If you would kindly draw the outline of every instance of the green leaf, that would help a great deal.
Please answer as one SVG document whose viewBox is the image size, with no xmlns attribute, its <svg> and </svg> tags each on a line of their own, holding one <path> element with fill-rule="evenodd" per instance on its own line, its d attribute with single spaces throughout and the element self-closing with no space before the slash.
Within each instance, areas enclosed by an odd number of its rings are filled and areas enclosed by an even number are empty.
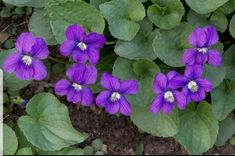
<svg viewBox="0 0 235 156">
<path fill-rule="evenodd" d="M 217 11 L 222 13 L 226 15 L 231 14 L 235 9 L 235 1 L 233 0 L 229 0 L 229 1 L 217 9 Z"/>
<path fill-rule="evenodd" d="M 64 148 L 58 151 L 50 151 L 52 152 L 46 151 L 41 151 L 37 154 L 40 155 L 84 155 L 84 151 L 81 149 L 79 148 L 67 147 L 65 148 Z"/>
<path fill-rule="evenodd" d="M 222 83 L 225 77 L 226 73 L 224 69 L 225 68 L 220 67 L 222 68 L 216 68 L 210 65 L 208 65 L 206 64 L 204 68 L 203 77 L 205 77 L 209 79 L 212 83 L 213 84 L 213 88 L 215 88 Z"/>
<path fill-rule="evenodd" d="M 84 155 L 94 155 L 94 151 L 93 147 L 89 146 L 85 146 L 83 150 L 84 150 Z"/>
<path fill-rule="evenodd" d="M 150 6 L 149 7 L 147 11 L 148 16 L 151 21 L 158 27 L 162 29 L 171 29 L 180 24 L 182 16 L 184 15 L 185 11 L 183 5 L 180 0 L 152 0 L 152 1 L 154 4 Z"/>
<path fill-rule="evenodd" d="M 144 146 L 143 143 L 138 143 L 140 144 L 137 144 L 135 151 L 136 155 L 143 155 L 144 150 Z"/>
<path fill-rule="evenodd" d="M 61 43 L 65 38 L 65 33 L 66 27 L 72 24 L 78 24 L 82 26 L 88 31 L 94 31 L 102 34 L 105 27 L 105 22 L 103 17 L 97 9 L 93 6 L 83 1 L 74 1 L 70 0 L 68 1 L 64 1 L 51 3 L 46 8 L 49 14 L 51 27 L 52 27 L 52 31 L 58 43 Z"/>
<path fill-rule="evenodd" d="M 220 122 L 219 123 L 219 130 L 216 142 L 215 144 L 218 146 L 220 146 L 224 145 L 227 141 L 228 140 L 233 136 L 234 133 L 235 135 L 235 120 L 234 120 L 227 118 L 226 119 Z"/>
<path fill-rule="evenodd" d="M 182 55 L 185 49 L 190 48 L 190 46 L 188 42 L 188 37 L 191 32 L 192 32 L 193 28 L 190 24 L 184 23 L 181 24 L 181 25 L 173 29 L 169 30 L 158 30 L 155 38 L 153 42 L 153 47 L 156 54 L 163 62 L 170 66 L 175 67 L 180 67 L 184 66 L 184 65 L 181 60 L 182 60 Z"/>
<path fill-rule="evenodd" d="M 23 7 L 25 6 L 36 7 L 40 8 L 46 6 L 48 2 L 52 1 L 53 0 L 3 0 L 5 3 L 17 6 Z"/>
<path fill-rule="evenodd" d="M 110 31 L 113 36 L 121 40 L 128 40 L 128 41 L 133 39 L 139 30 L 140 26 L 137 22 L 138 21 L 142 20 L 145 16 L 145 9 L 141 2 L 138 0 L 112 0 L 112 1 L 104 3 L 99 6 L 102 13 L 108 22 Z"/>
<path fill-rule="evenodd" d="M 30 81 L 32 80 L 21 80 L 16 77 L 15 73 L 6 73 L 4 72 L 3 82 L 4 86 L 9 88 L 12 91 L 16 91 L 21 89 L 25 87 L 32 82 Z M 15 52 L 15 49 L 9 49 L 11 50 L 2 51 L 0 54 L 0 67 L 2 68 L 3 63 L 4 61 L 8 56 L 9 55 L 14 52 Z"/>
<path fill-rule="evenodd" d="M 218 30 L 221 32 L 225 32 L 228 26 L 228 21 L 227 17 L 223 14 L 218 12 L 214 12 L 211 17 L 210 19 L 210 23 L 214 25 L 217 29 Z"/>
<path fill-rule="evenodd" d="M 99 5 L 105 3 L 105 2 L 109 2 L 111 0 L 90 0 L 90 4 L 94 6 L 98 9 L 99 9 Z"/>
<path fill-rule="evenodd" d="M 233 38 L 235 38 L 235 16 L 234 14 L 230 22 L 229 27 L 229 31 Z"/>
<path fill-rule="evenodd" d="M 13 129 L 6 124 L 3 124 L 3 154 L 6 155 L 11 155 L 15 154 L 16 151 L 18 146 L 18 142 L 15 132 L 12 130 Z"/>
<path fill-rule="evenodd" d="M 219 7 L 226 3 L 229 0 L 186 0 L 186 2 L 189 6 L 189 7 L 195 11 L 200 14 L 204 14 L 209 13 L 215 10 Z"/>
<path fill-rule="evenodd" d="M 235 136 L 233 137 L 229 140 L 230 144 L 235 145 Z"/>
<path fill-rule="evenodd" d="M 49 15 L 47 13 L 44 9 L 37 9 L 32 15 L 29 21 L 29 25 L 28 26 L 30 31 L 34 33 L 35 35 L 39 37 L 43 37 L 47 43 L 49 45 L 53 45 L 57 44 L 57 43 L 54 36 L 53 37 L 52 31 L 50 25 Z"/>
<path fill-rule="evenodd" d="M 91 145 L 95 151 L 95 152 L 101 150 L 103 143 L 101 139 L 97 139 L 93 140 Z"/>
<path fill-rule="evenodd" d="M 115 53 L 122 57 L 130 59 L 145 59 L 152 60 L 156 59 L 156 55 L 153 50 L 152 43 L 155 36 L 156 32 L 152 32 L 153 26 L 151 22 L 146 18 L 144 20 L 140 22 L 141 27 L 140 30 L 134 38 L 130 41 L 123 41 L 119 40 L 116 44 L 114 49 Z"/>
<path fill-rule="evenodd" d="M 27 106 L 26 110 L 29 116 L 24 116 L 19 119 L 18 123 L 20 128 L 27 139 L 31 143 L 35 146 L 43 150 L 48 151 L 52 151 L 59 150 L 65 147 L 79 143 L 83 142 L 87 138 L 87 134 L 80 133 L 73 128 L 70 120 L 68 112 L 67 107 L 60 103 L 55 96 L 49 93 L 41 93 L 34 96 L 29 102 Z"/>
<path fill-rule="evenodd" d="M 212 91 L 211 93 L 212 103 L 212 109 L 215 116 L 218 120 L 222 120 L 226 118 L 229 113 L 233 111 L 234 108 L 235 110 L 235 80 L 233 80 L 229 83 L 227 80 L 228 83 L 223 83 Z"/>
<path fill-rule="evenodd" d="M 164 115 L 164 114 L 160 112 L 159 114 L 152 114 L 149 107 L 145 107 L 133 106 L 132 104 L 132 108 L 131 119 L 138 128 L 142 130 L 155 136 L 164 137 L 168 137 L 173 136 L 178 132 L 179 128 L 179 114 L 177 109 L 176 109 L 168 115 Z"/>
<path fill-rule="evenodd" d="M 33 155 L 33 153 L 31 147 L 27 147 L 19 149 L 17 153 L 15 154 L 18 155 Z"/>
<path fill-rule="evenodd" d="M 195 27 L 200 26 L 198 27 L 203 27 L 209 24 L 209 18 L 210 14 L 199 14 L 194 11 L 190 9 L 188 12 L 187 17 L 187 21 Z"/>
<path fill-rule="evenodd" d="M 235 56 L 235 44 L 232 45 L 226 50 L 224 55 L 223 56 L 223 67 L 225 68 L 226 74 L 226 78 L 230 79 L 235 78 L 235 60 L 234 62 Z"/>
<path fill-rule="evenodd" d="M 180 112 L 180 127 L 179 132 L 176 136 L 177 141 L 185 147 L 189 153 L 190 154 L 200 154 L 207 151 L 210 148 L 214 145 L 218 131 L 218 122 L 214 117 L 212 111 L 211 105 L 206 102 L 201 102 L 201 103 L 197 105 L 193 103 L 189 104 L 186 108 L 186 109 Z"/>
<path fill-rule="evenodd" d="M 154 63 L 150 61 L 146 60 L 130 61 L 130 60 L 119 57 L 114 64 L 113 69 L 113 74 L 117 76 L 122 79 L 135 79 L 139 81 L 139 91 L 137 95 L 133 96 L 128 96 L 127 98 L 129 102 L 133 105 L 142 106 L 142 107 L 147 106 L 151 103 L 154 97 L 154 94 L 152 90 L 152 86 L 154 75 L 160 71 L 159 67 Z"/>
</svg>

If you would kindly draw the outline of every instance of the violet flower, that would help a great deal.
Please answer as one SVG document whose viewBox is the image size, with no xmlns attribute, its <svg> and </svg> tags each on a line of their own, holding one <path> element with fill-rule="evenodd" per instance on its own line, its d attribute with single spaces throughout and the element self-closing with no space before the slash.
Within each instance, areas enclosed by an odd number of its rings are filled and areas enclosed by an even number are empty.
<svg viewBox="0 0 235 156">
<path fill-rule="evenodd" d="M 189 39 L 189 43 L 194 47 L 186 50 L 183 55 L 183 61 L 186 65 L 190 65 L 197 64 L 203 65 L 207 62 L 211 65 L 217 67 L 218 67 L 222 64 L 222 60 L 221 53 L 214 49 L 210 49 L 211 46 L 215 45 L 218 41 L 219 40 L 218 35 L 216 29 L 212 26 L 206 26 L 208 27 L 201 28 L 197 28 L 190 34 Z"/>
<path fill-rule="evenodd" d="M 49 54 L 49 52 L 47 46 L 45 42 L 42 38 L 38 38 L 33 35 L 34 34 L 27 32 L 23 32 L 18 38 L 15 44 L 16 48 L 16 51 L 9 55 L 6 59 L 3 64 L 3 68 L 5 72 L 11 73 L 15 72 L 17 77 L 18 78 L 22 80 L 28 80 L 30 79 L 41 80 L 45 78 L 47 74 L 47 72 L 46 68 L 41 60 L 47 58 Z"/>
<path fill-rule="evenodd" d="M 127 116 L 129 116 L 131 112 L 131 107 L 124 95 L 129 94 L 137 94 L 138 90 L 138 81 L 134 80 L 121 80 L 118 78 L 107 73 L 104 73 L 101 78 L 101 86 L 107 90 L 101 92 L 97 97 L 96 100 L 96 104 L 100 107 L 105 107 L 106 111 L 110 113 L 111 114 L 115 114 L 119 112 L 124 115 Z"/>
<path fill-rule="evenodd" d="M 93 104 L 94 98 L 93 94 L 90 88 L 89 87 L 90 84 L 94 84 L 96 80 L 97 76 L 97 70 L 94 65 L 89 65 L 75 64 L 66 71 L 66 75 L 70 78 L 70 81 L 66 80 L 67 79 L 62 79 L 55 84 L 55 90 L 56 94 L 62 96 L 66 95 L 67 97 L 67 101 L 75 104 L 80 103 L 85 106 L 89 106 Z"/>
<path fill-rule="evenodd" d="M 187 103 L 188 102 L 192 101 L 199 102 L 205 99 L 206 93 L 211 91 L 213 87 L 212 83 L 206 78 L 202 78 L 203 68 L 201 65 L 194 65 L 192 66 L 188 66 L 186 67 L 184 75 L 186 77 L 175 77 L 173 81 L 171 81 L 171 85 L 176 87 L 177 88 L 184 86 L 182 90 L 182 92 L 186 95 L 187 99 Z"/>
<path fill-rule="evenodd" d="M 178 73 L 174 71 L 172 71 L 165 75 L 161 73 L 160 73 L 156 75 L 153 84 L 153 90 L 157 95 L 153 101 L 151 106 L 150 111 L 153 113 L 159 113 L 159 112 L 161 109 L 164 114 L 169 114 L 173 109 L 176 104 L 179 109 L 184 109 L 187 104 L 185 95 L 181 92 L 174 88 L 170 83 L 176 76 L 180 77 Z M 176 84 L 179 85 L 181 84 Z"/>
<path fill-rule="evenodd" d="M 88 60 L 94 65 L 98 63 L 99 57 L 99 49 L 102 48 L 106 41 L 106 38 L 101 34 L 95 33 L 97 32 L 92 32 L 87 35 L 86 36 L 85 30 L 80 26 L 75 24 L 70 26 L 69 26 L 66 31 L 66 34 L 67 40 L 62 43 L 60 49 L 60 53 L 64 56 L 71 56 L 72 60 L 76 62 L 83 63 L 84 63 Z"/>
</svg>

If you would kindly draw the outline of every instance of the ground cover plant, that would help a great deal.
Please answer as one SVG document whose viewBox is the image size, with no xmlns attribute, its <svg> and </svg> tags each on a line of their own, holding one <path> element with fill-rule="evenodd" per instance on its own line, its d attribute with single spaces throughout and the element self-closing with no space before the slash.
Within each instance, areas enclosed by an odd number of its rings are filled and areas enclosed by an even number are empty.
<svg viewBox="0 0 235 156">
<path fill-rule="evenodd" d="M 235 154 L 235 120 L 234 116 L 235 102 L 235 0 L 82 0 L 2 0 L 1 5 L 1 37 L 0 65 L 3 72 L 4 93 L 3 98 L 4 122 L 3 127 L 4 155 L 89 155 L 124 154 Z"/>
</svg>

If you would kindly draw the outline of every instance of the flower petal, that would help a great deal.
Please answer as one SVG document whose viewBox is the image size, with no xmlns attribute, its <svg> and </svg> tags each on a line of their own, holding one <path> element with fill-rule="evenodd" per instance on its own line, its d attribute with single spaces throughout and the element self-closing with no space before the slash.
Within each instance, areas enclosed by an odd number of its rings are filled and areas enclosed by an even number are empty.
<svg viewBox="0 0 235 156">
<path fill-rule="evenodd" d="M 196 81 L 200 87 L 201 88 L 207 92 L 210 92 L 213 88 L 213 86 L 209 79 L 205 78 L 204 79 L 200 78 L 196 80 Z"/>
<path fill-rule="evenodd" d="M 66 36 L 68 40 L 79 41 L 83 40 L 84 36 L 85 36 L 85 32 L 83 28 L 81 26 L 74 24 L 69 26 L 68 26 L 66 30 Z"/>
<path fill-rule="evenodd" d="M 175 71 L 169 71 L 167 74 L 167 79 L 170 80 L 176 76 L 180 75 Z"/>
<path fill-rule="evenodd" d="M 119 90 L 121 83 L 120 85 L 120 80 L 116 77 L 109 74 L 105 72 L 105 74 L 104 72 L 101 78 L 101 86 L 106 89 L 110 90 L 117 91 Z"/>
<path fill-rule="evenodd" d="M 196 79 L 202 76 L 203 70 L 203 66 L 201 65 L 194 65 L 190 66 L 187 66 L 185 69 L 185 73 L 184 73 L 187 78 L 192 79 Z"/>
<path fill-rule="evenodd" d="M 100 57 L 99 51 L 98 50 L 93 48 L 89 48 L 87 51 L 87 52 L 89 59 L 90 63 L 94 64 L 95 66 L 98 62 Z"/>
<path fill-rule="evenodd" d="M 86 70 L 84 74 L 84 83 L 87 84 L 94 84 L 96 81 L 98 72 L 95 66 L 91 65 L 86 65 Z"/>
<path fill-rule="evenodd" d="M 21 62 L 21 58 L 22 58 L 20 54 L 16 52 L 12 53 L 5 59 L 5 60 L 3 64 L 3 67 L 4 71 L 11 73 L 15 71 L 16 67 L 17 67 L 19 62 Z"/>
<path fill-rule="evenodd" d="M 165 115 L 168 115 L 174 108 L 174 104 L 166 102 L 163 104 L 162 111 Z"/>
<path fill-rule="evenodd" d="M 71 86 L 70 82 L 65 79 L 62 79 L 55 84 L 55 88 L 54 89 L 56 94 L 62 96 L 68 94 L 69 90 L 71 87 Z"/>
<path fill-rule="evenodd" d="M 31 56 L 41 59 L 46 59 L 48 57 L 49 53 L 48 47 L 47 46 L 45 42 L 42 38 L 36 38 L 36 41 L 33 47 L 32 46 L 32 51 L 30 52 Z"/>
<path fill-rule="evenodd" d="M 96 99 L 96 105 L 100 107 L 105 107 L 106 102 L 108 102 L 111 95 L 111 92 L 109 91 L 103 91 L 101 92 L 100 92 Z"/>
<path fill-rule="evenodd" d="M 86 71 L 86 69 L 85 65 L 78 63 L 77 64 L 73 64 L 72 66 L 67 69 L 66 74 L 72 81 L 77 83 L 80 84 L 84 82 L 84 75 Z"/>
<path fill-rule="evenodd" d="M 34 73 L 34 79 L 37 80 L 42 80 L 46 78 L 47 74 L 47 70 L 45 66 L 42 61 L 38 60 L 33 60 L 32 67 L 33 65 Z"/>
<path fill-rule="evenodd" d="M 221 66 L 222 62 L 222 58 L 221 53 L 216 50 L 210 50 L 208 51 L 209 59 L 208 63 L 213 66 L 217 67 Z"/>
<path fill-rule="evenodd" d="M 205 32 L 204 29 L 200 28 L 196 28 L 190 35 L 189 38 L 189 42 L 192 46 L 200 48 L 200 47 L 204 47 L 206 45 L 207 41 L 207 37 Z"/>
<path fill-rule="evenodd" d="M 90 88 L 89 87 L 85 87 L 85 88 L 81 90 L 81 96 L 82 100 L 81 98 L 81 104 L 84 106 L 91 106 L 93 104 L 94 100 L 94 96 Z"/>
<path fill-rule="evenodd" d="M 159 93 L 165 90 L 167 86 L 167 78 L 164 74 L 160 73 L 159 73 L 156 75 L 155 76 L 152 88 L 154 89 L 152 90 L 156 93 Z"/>
<path fill-rule="evenodd" d="M 86 62 L 88 59 L 89 58 L 87 52 L 85 51 L 81 51 L 81 50 L 77 48 L 73 50 L 72 55 L 72 60 L 74 61 L 82 64 L 86 63 Z"/>
<path fill-rule="evenodd" d="M 119 104 L 119 102 L 117 101 L 115 102 L 108 102 L 106 106 L 106 111 L 111 114 L 115 114 L 119 112 L 119 107 L 120 109 Z"/>
<path fill-rule="evenodd" d="M 204 53 L 206 54 L 199 52 L 197 52 L 196 57 L 196 63 L 200 65 L 203 65 L 207 62 L 208 58 L 208 54 Z"/>
<path fill-rule="evenodd" d="M 184 109 L 187 104 L 187 100 L 185 94 L 182 92 L 176 91 L 172 92 L 174 93 L 174 98 L 175 96 L 176 103 L 179 109 Z"/>
<path fill-rule="evenodd" d="M 120 93 L 125 94 L 137 94 L 138 90 L 138 81 L 136 80 L 124 80 L 122 81 L 121 81 L 120 92 Z"/>
<path fill-rule="evenodd" d="M 155 97 L 155 98 L 152 103 L 150 109 L 151 112 L 154 113 L 158 113 L 161 109 L 163 105 L 164 99 L 163 101 L 163 96 L 159 96 Z"/>
<path fill-rule="evenodd" d="M 207 38 L 207 45 L 210 46 L 215 45 L 218 41 L 219 39 L 218 34 L 215 28 L 216 27 L 210 26 L 208 26 L 204 28 Z"/>
<path fill-rule="evenodd" d="M 182 91 L 184 94 L 186 98 L 186 102 L 187 104 L 191 102 L 190 92 L 188 88 L 187 87 L 186 85 L 185 87 L 183 87 Z"/>
<path fill-rule="evenodd" d="M 188 65 L 192 65 L 195 64 L 197 51 L 194 49 L 186 49 L 184 53 L 183 54 L 182 60 L 184 64 Z"/>
<path fill-rule="evenodd" d="M 168 87 L 174 90 L 177 89 L 178 89 L 186 85 L 187 83 L 187 78 L 183 76 L 179 75 L 177 76 L 176 76 L 169 81 L 168 83 Z"/>
<path fill-rule="evenodd" d="M 198 92 L 192 93 L 191 94 L 191 99 L 195 102 L 200 102 L 205 99 L 205 91 L 203 89 L 199 89 Z"/>
<path fill-rule="evenodd" d="M 23 32 L 18 38 L 15 44 L 17 50 L 23 54 L 28 54 L 32 49 L 32 48 L 36 41 L 36 39 L 32 33 L 28 32 Z"/>
<path fill-rule="evenodd" d="M 30 66 L 23 64 L 25 63 L 22 62 L 18 63 L 18 64 L 15 70 L 16 74 L 17 77 L 22 80 L 29 80 L 33 78 L 34 74 L 34 69 L 32 65 L 28 65 Z"/>
<path fill-rule="evenodd" d="M 127 100 L 124 96 L 122 96 L 119 101 L 120 105 L 120 113 L 126 116 L 129 116 L 131 112 L 131 107 Z"/>
<path fill-rule="evenodd" d="M 96 33 L 97 32 L 93 32 L 89 33 L 84 39 L 84 42 L 90 47 L 97 49 L 102 48 L 104 45 L 106 41 L 106 39 L 104 35 Z"/>
<path fill-rule="evenodd" d="M 81 92 L 79 92 L 73 88 L 70 88 L 67 95 L 67 101 L 69 102 L 73 102 L 71 103 L 78 104 L 76 103 L 81 102 Z"/>
<path fill-rule="evenodd" d="M 73 52 L 75 48 L 75 42 L 70 40 L 67 40 L 63 42 L 60 47 L 60 54 L 64 56 L 68 56 L 71 55 L 72 51 Z"/>
</svg>

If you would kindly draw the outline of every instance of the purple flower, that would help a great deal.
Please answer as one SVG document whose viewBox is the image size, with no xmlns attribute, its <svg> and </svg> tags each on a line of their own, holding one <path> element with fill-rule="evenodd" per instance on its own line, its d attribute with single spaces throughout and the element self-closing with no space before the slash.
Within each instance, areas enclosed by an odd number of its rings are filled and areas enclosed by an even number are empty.
<svg viewBox="0 0 235 156">
<path fill-rule="evenodd" d="M 8 56 L 4 62 L 3 64 L 3 68 L 5 72 L 11 73 L 15 72 L 17 77 L 20 79 L 25 80 L 33 79 L 37 80 L 41 80 L 45 78 L 47 74 L 46 68 L 41 60 L 47 58 L 49 54 L 49 52 L 47 46 L 45 42 L 42 38 L 36 38 L 33 34 L 28 32 L 25 32 L 20 35 L 15 44 L 16 48 L 16 51 Z"/>
<path fill-rule="evenodd" d="M 218 36 L 216 29 L 212 26 L 206 26 L 208 27 L 201 28 L 197 28 L 190 34 L 189 39 L 189 43 L 194 47 L 186 50 L 183 55 L 183 62 L 187 65 L 191 65 L 198 64 L 202 65 L 206 63 L 207 62 L 211 65 L 217 67 L 218 67 L 222 64 L 222 60 L 221 53 L 216 50 L 212 49 L 209 48 L 214 45 L 218 42 L 219 39 Z"/>
<path fill-rule="evenodd" d="M 173 81 L 171 83 L 172 86 L 175 86 L 175 88 L 178 88 L 183 86 L 182 92 L 186 95 L 187 99 L 187 102 L 193 101 L 198 102 L 203 101 L 201 100 L 205 99 L 206 93 L 211 91 L 213 87 L 212 83 L 206 78 L 202 78 L 203 68 L 201 65 L 194 65 L 192 66 L 187 66 L 184 73 L 185 77 L 175 77 Z"/>
<path fill-rule="evenodd" d="M 71 56 L 71 57 L 75 62 L 84 63 L 88 60 L 93 64 L 97 64 L 99 59 L 99 49 L 102 48 L 106 41 L 106 38 L 101 34 L 95 33 L 97 32 L 92 32 L 87 35 L 86 36 L 85 30 L 80 26 L 75 24 L 70 26 L 69 26 L 66 31 L 66 34 L 67 40 L 62 43 L 60 49 L 60 53 L 64 56 Z"/>
<path fill-rule="evenodd" d="M 157 95 L 153 101 L 151 106 L 150 111 L 153 113 L 158 113 L 161 109 L 164 114 L 168 114 L 169 113 L 173 110 L 175 104 L 176 105 L 177 105 L 179 109 L 184 109 L 187 104 L 185 95 L 181 92 L 177 90 L 176 90 L 175 86 L 170 83 L 176 76 L 178 77 L 182 77 L 177 73 L 178 72 L 172 71 L 165 75 L 161 73 L 157 74 L 155 77 L 153 85 L 153 90 Z M 180 84 L 175 84 L 178 85 L 182 85 Z"/>
<path fill-rule="evenodd" d="M 67 79 L 62 79 L 55 84 L 55 90 L 56 94 L 62 96 L 66 95 L 67 97 L 67 101 L 76 104 L 76 103 L 80 103 L 85 106 L 89 106 L 93 104 L 94 98 L 93 94 L 90 88 L 89 87 L 90 84 L 94 84 L 96 82 L 97 74 L 97 69 L 94 67 L 96 66 L 90 65 L 75 64 L 66 71 L 66 75 L 70 78 L 70 81 L 66 80 Z"/>
<path fill-rule="evenodd" d="M 100 107 L 105 107 L 107 112 L 108 112 L 111 114 L 115 114 L 119 112 L 120 110 L 120 113 L 126 116 L 129 116 L 131 112 L 131 108 L 129 103 L 125 97 L 124 95 L 127 94 L 137 94 L 138 90 L 138 81 L 134 80 L 121 80 L 118 78 L 107 73 L 105 73 L 102 75 L 101 82 L 101 86 L 107 90 L 101 92 L 97 97 L 96 100 L 96 104 Z"/>
</svg>

